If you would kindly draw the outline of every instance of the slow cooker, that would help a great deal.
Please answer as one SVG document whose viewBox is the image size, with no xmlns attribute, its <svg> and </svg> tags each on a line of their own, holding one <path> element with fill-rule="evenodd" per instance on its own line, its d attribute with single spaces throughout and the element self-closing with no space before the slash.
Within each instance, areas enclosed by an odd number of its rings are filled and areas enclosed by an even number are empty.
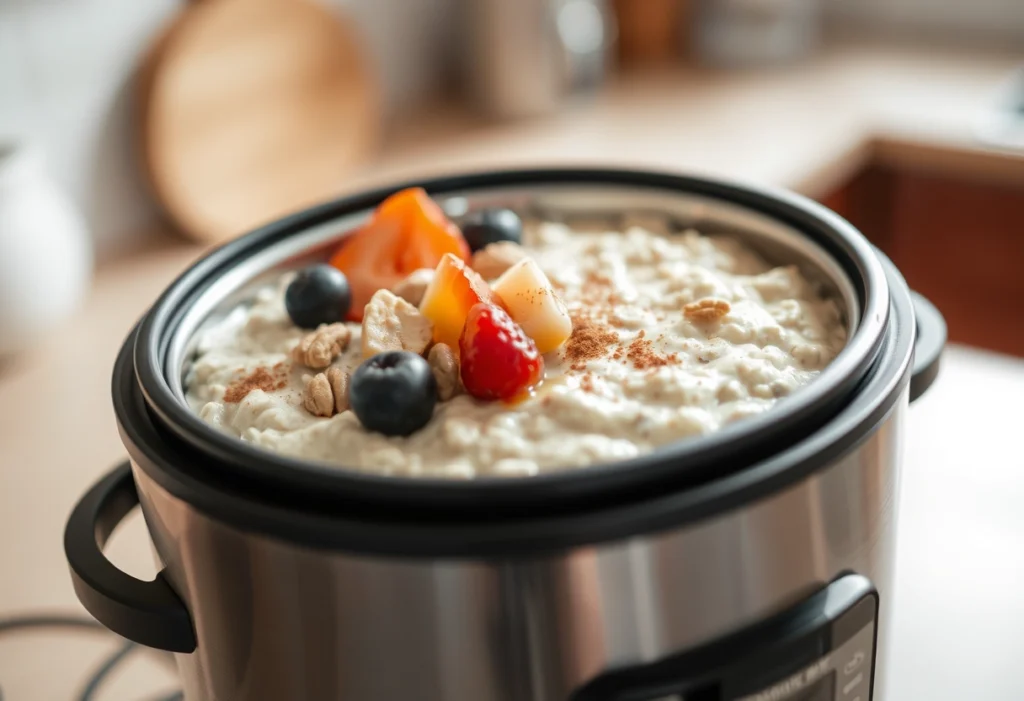
<svg viewBox="0 0 1024 701">
<path fill-rule="evenodd" d="M 182 380 L 193 355 L 196 333 L 281 271 L 322 258 L 400 184 L 314 207 L 230 242 L 200 260 L 173 283 L 129 335 L 113 368 L 113 402 L 129 460 L 102 479 L 78 502 L 66 526 L 65 549 L 77 595 L 92 616 L 127 639 L 175 653 L 188 701 L 396 701 L 648 701 L 866 701 L 880 697 L 892 598 L 898 477 L 908 407 L 935 379 L 946 332 L 941 315 L 910 290 L 895 267 L 843 218 L 801 196 L 699 178 L 649 172 L 565 169 L 478 173 L 417 182 L 451 213 L 498 205 L 546 218 L 620 221 L 626 212 L 659 215 L 671 226 L 734 234 L 772 261 L 795 264 L 842 300 L 850 333 L 846 347 L 816 380 L 766 413 L 636 459 L 530 477 L 446 481 L 369 475 L 271 454 L 208 427 L 185 404 Z M 136 504 L 141 504 L 160 572 L 154 581 L 142 582 L 115 568 L 101 553 L 106 537 Z"/>
</svg>

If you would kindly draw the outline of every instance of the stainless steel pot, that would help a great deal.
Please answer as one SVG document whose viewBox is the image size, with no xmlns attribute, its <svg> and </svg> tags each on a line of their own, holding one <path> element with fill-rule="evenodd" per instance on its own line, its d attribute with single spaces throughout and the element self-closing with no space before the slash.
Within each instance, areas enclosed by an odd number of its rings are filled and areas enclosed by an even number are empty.
<svg viewBox="0 0 1024 701">
<path fill-rule="evenodd" d="M 637 211 L 663 216 L 668 223 L 740 235 L 771 259 L 796 263 L 843 300 L 851 336 L 847 347 L 816 381 L 764 415 L 638 459 L 533 478 L 460 482 L 372 477 L 272 455 L 209 429 L 184 406 L 182 383 L 196 331 L 278 271 L 317 259 L 395 187 L 323 205 L 238 239 L 202 259 L 171 286 L 127 339 L 114 370 L 113 400 L 130 463 L 116 469 L 82 498 L 68 522 L 64 541 L 76 591 L 87 609 L 110 629 L 138 642 L 176 652 L 187 700 L 243 700 L 596 701 L 658 699 L 772 701 L 868 701 L 880 682 L 890 611 L 899 462 L 906 406 L 934 380 L 946 332 L 941 317 L 928 302 L 911 294 L 896 269 L 842 218 L 801 197 L 694 178 L 629 171 L 545 170 L 466 175 L 419 183 L 452 210 L 500 204 L 547 217 L 619 217 Z M 154 582 L 140 582 L 117 570 L 100 552 L 107 535 L 136 502 L 141 503 L 161 571 Z"/>
</svg>

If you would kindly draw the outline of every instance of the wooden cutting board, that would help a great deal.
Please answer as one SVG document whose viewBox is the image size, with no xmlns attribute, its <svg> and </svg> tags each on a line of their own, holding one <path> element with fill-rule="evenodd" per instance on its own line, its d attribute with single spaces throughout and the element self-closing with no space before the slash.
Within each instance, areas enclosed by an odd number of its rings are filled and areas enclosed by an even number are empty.
<svg viewBox="0 0 1024 701">
<path fill-rule="evenodd" d="M 309 0 L 196 0 L 187 6 L 154 46 L 140 71 L 138 91 L 142 159 L 153 191 L 175 223 L 190 237 L 208 243 L 223 241 L 290 212 L 331 197 L 341 189 L 343 178 L 375 150 L 380 132 L 379 95 L 352 27 L 329 9 Z"/>
</svg>

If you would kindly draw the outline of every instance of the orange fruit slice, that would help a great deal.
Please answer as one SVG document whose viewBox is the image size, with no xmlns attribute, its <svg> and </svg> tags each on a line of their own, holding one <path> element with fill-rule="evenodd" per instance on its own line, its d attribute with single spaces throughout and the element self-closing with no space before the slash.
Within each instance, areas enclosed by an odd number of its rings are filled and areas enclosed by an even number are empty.
<svg viewBox="0 0 1024 701">
<path fill-rule="evenodd" d="M 391 195 L 379 205 L 369 222 L 345 239 L 329 262 L 347 275 L 352 295 L 352 304 L 348 317 L 351 321 L 361 321 L 365 306 L 379 289 L 389 289 L 417 269 L 436 267 L 445 255 L 452 255 L 462 261 L 468 261 L 470 256 L 469 248 L 457 226 L 448 219 L 440 207 L 430 199 L 422 188 L 411 188 Z"/>
<path fill-rule="evenodd" d="M 433 278 L 426 290 L 420 305 L 420 312 L 434 323 L 434 342 L 444 343 L 455 349 L 459 348 L 459 340 L 470 309 L 481 302 L 500 305 L 487 283 L 461 259 L 454 254 L 448 253 L 443 256 L 437 267 Z"/>
</svg>

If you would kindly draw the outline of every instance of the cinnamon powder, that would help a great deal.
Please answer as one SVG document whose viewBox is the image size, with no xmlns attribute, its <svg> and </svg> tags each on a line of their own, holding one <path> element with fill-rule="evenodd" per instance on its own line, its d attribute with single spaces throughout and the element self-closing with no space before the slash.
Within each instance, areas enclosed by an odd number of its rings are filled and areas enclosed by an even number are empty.
<svg viewBox="0 0 1024 701">
<path fill-rule="evenodd" d="M 679 363 L 677 353 L 663 355 L 654 350 L 653 343 L 645 337 L 645 331 L 641 330 L 637 336 L 628 346 L 626 356 L 636 369 L 651 369 Z"/>
<path fill-rule="evenodd" d="M 571 362 L 573 370 L 581 370 L 587 361 L 597 359 L 605 356 L 612 345 L 618 342 L 619 338 L 618 334 L 607 327 L 582 314 L 574 314 L 572 318 L 573 330 L 565 345 L 565 358 Z"/>
<path fill-rule="evenodd" d="M 287 376 L 288 368 L 284 363 L 279 363 L 272 368 L 273 372 L 264 367 L 258 367 L 247 375 L 231 383 L 227 388 L 224 395 L 224 402 L 229 403 L 239 403 L 251 392 L 258 389 L 266 392 L 283 389 L 287 386 Z"/>
</svg>

